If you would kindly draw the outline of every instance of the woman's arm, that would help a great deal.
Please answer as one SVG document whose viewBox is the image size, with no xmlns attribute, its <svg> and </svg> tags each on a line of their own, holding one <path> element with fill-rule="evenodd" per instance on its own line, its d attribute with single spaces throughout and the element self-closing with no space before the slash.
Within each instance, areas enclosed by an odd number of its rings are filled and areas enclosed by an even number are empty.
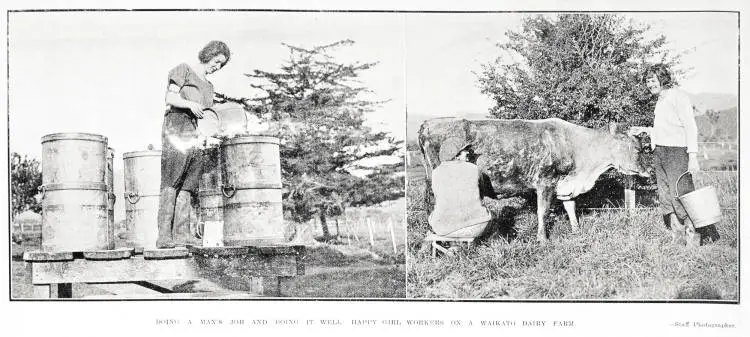
<svg viewBox="0 0 750 337">
<path fill-rule="evenodd" d="M 638 134 L 644 133 L 648 134 L 650 137 L 652 134 L 653 129 L 654 128 L 650 127 L 632 126 L 628 131 L 628 135 L 633 136 L 640 135 Z"/>
<path fill-rule="evenodd" d="M 685 129 L 686 144 L 688 153 L 697 153 L 697 141 L 698 133 L 692 105 L 689 100 L 689 98 L 686 94 L 682 94 L 677 99 L 676 106 L 678 110 L 678 117 L 680 121 Z"/>
<path fill-rule="evenodd" d="M 687 146 L 688 160 L 688 170 L 692 173 L 698 172 L 700 169 L 697 157 L 697 143 L 698 133 L 693 110 L 693 107 L 687 94 L 680 92 L 676 95 L 674 104 L 677 111 L 677 115 L 685 130 L 685 141 Z"/>
<path fill-rule="evenodd" d="M 165 103 L 173 107 L 189 109 L 193 114 L 197 118 L 203 118 L 203 111 L 204 107 L 199 103 L 182 98 L 179 92 L 180 88 L 177 84 L 171 83 L 168 87 L 165 97 Z"/>
<path fill-rule="evenodd" d="M 479 171 L 479 182 L 480 200 L 484 197 L 492 198 L 493 199 L 497 199 L 497 195 L 494 190 L 489 176 L 480 170 Z"/>
</svg>

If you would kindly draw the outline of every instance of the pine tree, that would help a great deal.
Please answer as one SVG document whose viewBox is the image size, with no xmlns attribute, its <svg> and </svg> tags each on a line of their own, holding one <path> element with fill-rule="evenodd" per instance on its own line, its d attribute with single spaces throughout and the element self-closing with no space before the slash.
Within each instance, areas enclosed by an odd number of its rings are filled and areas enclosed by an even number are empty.
<svg viewBox="0 0 750 337">
<path fill-rule="evenodd" d="M 251 109 L 256 113 L 274 121 L 281 121 L 281 163 L 283 184 L 285 188 L 284 207 L 295 222 L 307 222 L 314 216 L 319 217 L 326 239 L 331 237 L 326 221 L 328 217 L 341 215 L 347 206 L 367 205 L 404 197 L 403 164 L 377 166 L 368 176 L 361 178 L 350 173 L 362 159 L 395 155 L 403 157 L 401 143 L 383 132 L 374 132 L 364 124 L 367 113 L 375 113 L 382 102 L 372 101 L 360 98 L 368 89 L 358 85 L 357 79 L 361 73 L 375 67 L 378 63 L 342 63 L 335 60 L 332 52 L 341 47 L 351 46 L 354 42 L 350 40 L 346 40 L 308 49 L 284 44 L 289 50 L 289 58 L 278 72 L 255 70 L 248 75 L 255 83 L 250 85 L 267 93 L 261 104 Z"/>
</svg>

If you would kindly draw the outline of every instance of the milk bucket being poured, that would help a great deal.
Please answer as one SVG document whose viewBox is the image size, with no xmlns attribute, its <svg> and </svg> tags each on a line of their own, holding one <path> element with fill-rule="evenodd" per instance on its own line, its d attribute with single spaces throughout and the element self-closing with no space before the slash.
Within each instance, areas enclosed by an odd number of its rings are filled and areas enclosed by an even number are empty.
<svg viewBox="0 0 750 337">
<path fill-rule="evenodd" d="M 261 123 L 260 119 L 245 110 L 242 105 L 234 103 L 226 103 L 214 106 L 213 108 L 204 110 L 204 117 L 198 120 L 198 129 L 205 137 L 218 137 L 218 136 L 230 138 L 236 135 L 258 134 L 268 129 L 268 124 Z"/>
</svg>

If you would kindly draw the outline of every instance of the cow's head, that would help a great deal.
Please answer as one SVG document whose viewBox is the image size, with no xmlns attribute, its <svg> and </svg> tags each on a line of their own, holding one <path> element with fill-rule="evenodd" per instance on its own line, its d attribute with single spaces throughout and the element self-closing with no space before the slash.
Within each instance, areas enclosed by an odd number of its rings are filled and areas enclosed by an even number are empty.
<svg viewBox="0 0 750 337">
<path fill-rule="evenodd" d="M 648 146 L 644 147 L 640 139 L 634 136 L 630 136 L 623 134 L 617 134 L 616 137 L 617 141 L 614 149 L 611 150 L 615 157 L 615 168 L 621 173 L 628 175 L 637 175 L 643 177 L 650 177 L 650 157 L 644 149 L 649 147 Z"/>
</svg>

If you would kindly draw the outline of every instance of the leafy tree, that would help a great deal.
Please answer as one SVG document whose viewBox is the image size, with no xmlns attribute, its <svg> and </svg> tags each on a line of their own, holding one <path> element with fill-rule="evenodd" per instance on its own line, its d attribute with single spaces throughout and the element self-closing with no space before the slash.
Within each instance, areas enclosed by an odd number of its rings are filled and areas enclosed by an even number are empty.
<svg viewBox="0 0 750 337">
<path fill-rule="evenodd" d="M 478 75 L 480 91 L 496 101 L 489 113 L 498 118 L 513 118 L 536 119 L 556 117 L 588 127 L 605 128 L 611 121 L 626 126 L 652 124 L 655 101 L 645 86 L 643 77 L 648 66 L 656 62 L 668 64 L 673 70 L 679 65 L 680 55 L 674 56 L 663 50 L 666 41 L 664 35 L 650 40 L 646 35 L 650 27 L 638 25 L 619 16 L 608 14 L 563 14 L 553 17 L 540 15 L 524 18 L 521 31 L 510 31 L 505 34 L 510 41 L 498 45 L 503 54 L 493 62 L 482 65 L 482 71 Z M 683 72 L 677 71 L 678 76 Z"/>
<path fill-rule="evenodd" d="M 401 141 L 397 141 L 383 132 L 374 132 L 364 124 L 366 114 L 374 112 L 381 103 L 360 98 L 368 89 L 358 85 L 357 79 L 361 73 L 374 67 L 378 63 L 338 63 L 331 53 L 338 48 L 353 45 L 354 41 L 346 40 L 309 49 L 283 44 L 289 48 L 289 58 L 282 66 L 279 72 L 256 70 L 246 75 L 257 82 L 250 85 L 267 93 L 260 104 L 248 109 L 268 119 L 280 122 L 282 179 L 285 188 L 284 205 L 295 221 L 305 222 L 318 215 L 326 238 L 330 236 L 326 222 L 327 217 L 342 215 L 346 206 L 366 205 L 402 197 L 404 186 L 403 176 L 397 176 L 395 167 L 403 168 L 403 164 L 381 166 L 364 178 L 358 177 L 349 172 L 358 167 L 357 163 L 362 159 L 391 155 L 401 155 Z"/>
<path fill-rule="evenodd" d="M 30 159 L 26 156 L 22 156 L 14 151 L 11 155 L 11 195 L 12 213 L 14 216 L 27 210 L 30 210 L 37 213 L 41 212 L 41 202 L 35 197 L 38 193 L 38 188 L 42 183 L 42 177 L 40 167 L 40 163 L 35 159 Z"/>
</svg>

